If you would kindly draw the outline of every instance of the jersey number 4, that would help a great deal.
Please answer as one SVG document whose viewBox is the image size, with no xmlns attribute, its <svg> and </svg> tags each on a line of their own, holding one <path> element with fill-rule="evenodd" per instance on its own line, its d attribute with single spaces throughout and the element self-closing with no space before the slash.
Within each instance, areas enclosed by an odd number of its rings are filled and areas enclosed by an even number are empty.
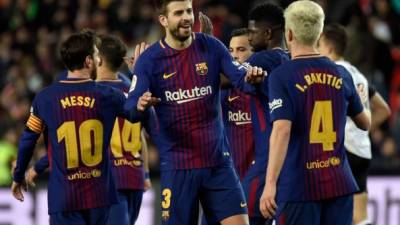
<svg viewBox="0 0 400 225">
<path fill-rule="evenodd" d="M 329 99 L 328 101 L 316 101 L 314 107 L 311 119 L 310 136 L 310 144 L 322 144 L 323 151 L 334 151 L 334 144 L 336 141 L 336 133 L 333 127 L 333 120 L 332 103 Z"/>
<path fill-rule="evenodd" d="M 113 154 L 115 158 L 119 158 L 123 157 L 123 150 L 131 153 L 134 158 L 140 158 L 140 150 L 142 146 L 141 141 L 141 127 L 140 123 L 132 123 L 126 120 L 124 120 L 122 127 L 122 131 L 120 128 L 119 119 L 117 118 L 114 124 L 111 140 L 111 149 Z"/>
</svg>

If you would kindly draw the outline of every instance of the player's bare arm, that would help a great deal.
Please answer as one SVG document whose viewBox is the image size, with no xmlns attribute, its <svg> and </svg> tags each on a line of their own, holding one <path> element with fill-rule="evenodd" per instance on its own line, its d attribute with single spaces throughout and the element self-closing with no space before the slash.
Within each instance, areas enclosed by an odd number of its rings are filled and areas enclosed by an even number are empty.
<svg viewBox="0 0 400 225">
<path fill-rule="evenodd" d="M 269 159 L 266 178 L 266 182 L 260 202 L 260 210 L 262 214 L 265 218 L 273 218 L 277 209 L 277 205 L 275 200 L 276 192 L 276 184 L 286 156 L 289 142 L 290 138 L 291 126 L 292 122 L 288 120 L 278 120 L 273 123 L 273 128 L 272 133 L 270 139 L 270 148 Z"/>
<path fill-rule="evenodd" d="M 145 191 L 149 190 L 152 186 L 152 184 L 149 175 L 149 171 L 148 152 L 148 146 L 145 132 L 143 129 L 141 133 L 142 149 L 142 153 L 143 165 L 145 174 L 144 187 L 144 191 Z"/>
<path fill-rule="evenodd" d="M 352 118 L 352 119 L 355 123 L 358 128 L 363 130 L 368 131 L 371 127 L 371 118 L 370 113 L 366 112 L 368 111 L 364 109 L 362 112 L 353 117 Z"/>
<path fill-rule="evenodd" d="M 372 114 L 371 123 L 372 121 L 371 128 L 372 130 L 377 128 L 384 122 L 388 119 L 391 113 L 391 111 L 388 105 L 381 95 L 377 92 L 370 98 L 370 105 Z"/>
</svg>

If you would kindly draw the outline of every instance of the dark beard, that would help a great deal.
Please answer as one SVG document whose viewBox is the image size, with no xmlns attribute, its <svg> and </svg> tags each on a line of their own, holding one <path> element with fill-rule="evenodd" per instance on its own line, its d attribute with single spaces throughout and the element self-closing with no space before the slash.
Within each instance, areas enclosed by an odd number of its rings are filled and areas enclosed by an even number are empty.
<svg viewBox="0 0 400 225">
<path fill-rule="evenodd" d="M 180 29 L 179 25 L 178 27 L 172 30 L 171 31 L 172 36 L 177 40 L 181 42 L 183 42 L 187 40 L 190 36 L 190 34 L 187 36 L 181 36 L 179 33 L 179 27 Z"/>
</svg>

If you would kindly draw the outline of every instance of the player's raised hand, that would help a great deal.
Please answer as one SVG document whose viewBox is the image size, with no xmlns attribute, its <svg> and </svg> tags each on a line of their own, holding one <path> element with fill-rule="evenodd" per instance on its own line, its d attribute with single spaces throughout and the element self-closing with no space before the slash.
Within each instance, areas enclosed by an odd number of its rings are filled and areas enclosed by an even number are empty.
<svg viewBox="0 0 400 225">
<path fill-rule="evenodd" d="M 147 109 L 148 107 L 153 106 L 162 100 L 158 98 L 152 96 L 152 93 L 148 92 L 145 92 L 139 99 L 137 105 L 137 110 L 139 111 L 143 111 Z"/>
<path fill-rule="evenodd" d="M 29 186 L 35 187 L 35 179 L 36 179 L 38 175 L 36 171 L 35 171 L 33 167 L 31 167 L 28 171 L 25 177 L 26 184 Z"/>
<path fill-rule="evenodd" d="M 20 201 L 24 201 L 24 196 L 22 190 L 27 191 L 27 184 L 26 186 L 25 182 L 21 183 L 16 183 L 18 182 L 13 181 L 11 188 L 12 193 L 14 197 L 15 198 Z"/>
<path fill-rule="evenodd" d="M 139 57 L 149 46 L 147 43 L 144 42 L 140 42 L 142 43 L 136 45 L 134 53 L 135 54 L 131 57 L 124 57 L 125 62 L 128 66 L 131 71 L 133 71 L 135 65 L 137 60 Z"/>
<path fill-rule="evenodd" d="M 211 35 L 213 35 L 213 25 L 210 18 L 201 12 L 199 12 L 200 30 L 200 32 L 205 33 Z"/>
<path fill-rule="evenodd" d="M 259 207 L 261 212 L 264 217 L 268 219 L 272 219 L 276 212 L 277 206 L 276 201 L 275 203 L 276 189 L 276 185 L 266 185 L 264 188 L 263 193 L 260 199 Z"/>
<path fill-rule="evenodd" d="M 250 83 L 253 84 L 257 84 L 263 82 L 263 81 L 265 77 L 265 72 L 260 67 L 254 66 L 255 67 L 250 67 L 247 69 L 247 73 L 245 77 L 245 81 Z"/>
</svg>

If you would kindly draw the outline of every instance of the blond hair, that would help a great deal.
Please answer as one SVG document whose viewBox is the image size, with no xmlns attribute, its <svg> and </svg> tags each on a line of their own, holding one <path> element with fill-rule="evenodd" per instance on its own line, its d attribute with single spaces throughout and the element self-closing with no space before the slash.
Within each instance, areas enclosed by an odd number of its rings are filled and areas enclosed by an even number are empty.
<svg viewBox="0 0 400 225">
<path fill-rule="evenodd" d="M 286 8 L 284 12 L 285 24 L 285 30 L 289 29 L 293 31 L 293 35 L 298 42 L 303 45 L 312 46 L 316 44 L 322 32 L 325 16 L 322 8 L 317 3 L 307 0 L 301 0 L 292 3 Z"/>
</svg>

